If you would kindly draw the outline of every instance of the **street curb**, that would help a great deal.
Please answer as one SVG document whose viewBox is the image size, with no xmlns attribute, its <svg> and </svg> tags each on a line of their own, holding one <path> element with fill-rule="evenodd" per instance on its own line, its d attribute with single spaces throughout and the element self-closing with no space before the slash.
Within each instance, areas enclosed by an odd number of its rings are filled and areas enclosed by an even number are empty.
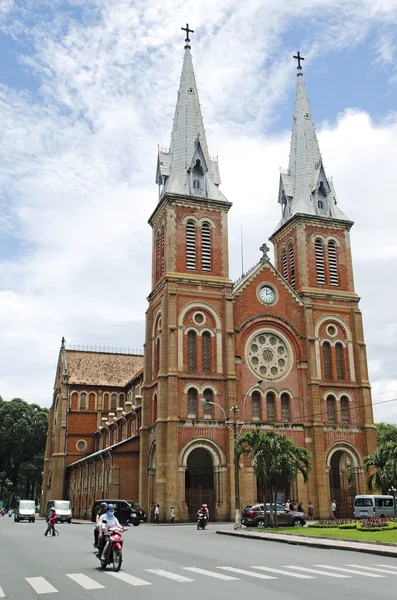
<svg viewBox="0 0 397 600">
<path fill-rule="evenodd" d="M 222 535 L 226 535 L 248 539 L 284 543 L 292 545 L 302 545 L 317 548 L 342 550 L 366 553 L 397 558 L 397 544 L 387 544 L 393 546 L 394 552 L 388 550 L 386 544 L 379 543 L 370 541 L 365 543 L 384 546 L 384 548 L 369 548 L 361 546 L 362 542 L 354 542 L 354 547 L 351 542 L 349 545 L 340 545 L 334 543 L 327 538 L 320 537 L 314 540 L 308 536 L 299 536 L 299 539 L 291 539 L 292 534 L 268 534 L 267 537 L 258 535 L 246 533 L 241 534 L 240 532 L 217 530 L 216 533 Z M 347 540 L 342 539 L 334 541 L 341 541 L 346 542 Z"/>
</svg>

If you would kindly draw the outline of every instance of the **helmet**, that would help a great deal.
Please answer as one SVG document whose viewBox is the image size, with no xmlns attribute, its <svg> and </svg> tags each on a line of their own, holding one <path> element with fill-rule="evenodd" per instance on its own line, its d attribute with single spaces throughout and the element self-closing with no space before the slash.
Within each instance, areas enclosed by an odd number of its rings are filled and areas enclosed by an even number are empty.
<svg viewBox="0 0 397 600">
<path fill-rule="evenodd" d="M 107 504 L 107 510 L 114 510 L 114 504 Z"/>
<path fill-rule="evenodd" d="M 55 512 L 55 508 L 53 507 L 51 507 L 51 512 Z"/>
<path fill-rule="evenodd" d="M 207 508 L 207 504 L 203 504 L 204 507 Z"/>
<path fill-rule="evenodd" d="M 107 503 L 105 502 L 101 502 L 100 506 L 103 507 L 107 508 Z"/>
</svg>

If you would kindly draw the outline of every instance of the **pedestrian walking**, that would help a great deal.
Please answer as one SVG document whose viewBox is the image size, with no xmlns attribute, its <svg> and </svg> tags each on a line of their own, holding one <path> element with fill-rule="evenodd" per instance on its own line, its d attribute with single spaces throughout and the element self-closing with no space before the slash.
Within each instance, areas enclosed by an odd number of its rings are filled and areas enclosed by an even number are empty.
<svg viewBox="0 0 397 600">
<path fill-rule="evenodd" d="M 309 501 L 308 510 L 308 520 L 311 521 L 313 520 L 314 513 L 314 509 L 313 505 L 311 501 Z"/>
<path fill-rule="evenodd" d="M 175 511 L 174 506 L 171 506 L 170 513 L 170 523 L 174 523 L 175 515 Z"/>
<path fill-rule="evenodd" d="M 57 521 L 57 518 L 55 508 L 51 508 L 49 517 L 48 518 L 47 523 L 47 527 L 46 531 L 44 535 L 46 536 L 49 534 L 53 536 L 56 536 L 56 532 L 55 525 Z"/>
<path fill-rule="evenodd" d="M 286 510 L 290 510 L 290 500 L 288 499 L 285 505 Z"/>
<path fill-rule="evenodd" d="M 334 499 L 332 503 L 332 508 L 333 518 L 336 519 L 336 511 L 337 507 L 336 502 Z"/>
<path fill-rule="evenodd" d="M 154 511 L 154 523 L 157 524 L 159 523 L 159 504 L 157 504 Z"/>
</svg>

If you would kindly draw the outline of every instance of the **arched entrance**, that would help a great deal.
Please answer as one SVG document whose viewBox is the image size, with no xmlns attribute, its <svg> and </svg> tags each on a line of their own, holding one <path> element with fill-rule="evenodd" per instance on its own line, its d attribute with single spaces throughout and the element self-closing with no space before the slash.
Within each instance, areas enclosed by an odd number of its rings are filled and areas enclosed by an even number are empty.
<svg viewBox="0 0 397 600">
<path fill-rule="evenodd" d="M 210 514 L 210 519 L 215 517 L 215 501 L 214 468 L 212 454 L 206 449 L 201 447 L 197 447 L 190 452 L 187 458 L 187 467 L 185 473 L 185 497 L 189 512 L 189 520 L 196 520 L 196 512 L 203 503 L 207 503 Z"/>
<path fill-rule="evenodd" d="M 328 463 L 330 498 L 331 502 L 335 500 L 337 507 L 336 514 L 338 518 L 352 518 L 354 511 L 354 496 L 360 493 L 362 474 L 362 469 L 359 465 L 357 458 L 349 448 L 345 448 L 339 447 L 329 454 Z"/>
</svg>

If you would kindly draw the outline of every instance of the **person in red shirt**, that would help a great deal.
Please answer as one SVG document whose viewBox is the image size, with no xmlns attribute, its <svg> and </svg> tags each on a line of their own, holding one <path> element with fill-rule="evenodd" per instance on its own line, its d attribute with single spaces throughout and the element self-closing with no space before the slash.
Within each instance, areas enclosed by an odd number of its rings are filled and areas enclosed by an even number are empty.
<svg viewBox="0 0 397 600">
<path fill-rule="evenodd" d="M 49 532 L 51 536 L 51 530 L 52 532 L 52 536 L 56 535 L 55 529 L 55 525 L 57 521 L 57 518 L 55 508 L 51 508 L 49 517 L 47 523 L 47 529 L 44 535 L 47 536 Z"/>
</svg>

